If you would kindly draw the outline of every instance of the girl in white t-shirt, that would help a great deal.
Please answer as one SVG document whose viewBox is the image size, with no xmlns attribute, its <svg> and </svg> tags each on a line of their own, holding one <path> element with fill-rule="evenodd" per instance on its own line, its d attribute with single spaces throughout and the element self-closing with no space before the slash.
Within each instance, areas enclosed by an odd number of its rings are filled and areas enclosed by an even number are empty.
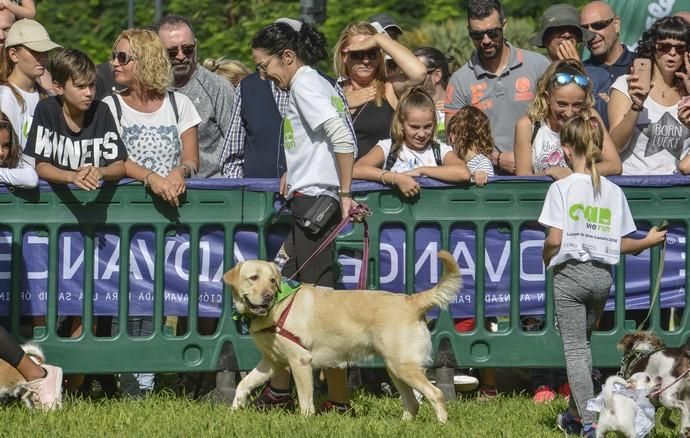
<svg viewBox="0 0 690 438">
<path fill-rule="evenodd" d="M 435 104 L 432 97 L 420 87 L 414 87 L 405 94 L 400 101 L 393 116 L 390 139 L 380 140 L 376 146 L 363 157 L 356 162 L 353 171 L 353 178 L 379 182 L 394 186 L 406 197 L 418 195 L 421 189 L 415 178 L 425 176 L 451 183 L 464 182 L 470 180 L 470 173 L 465 163 L 455 154 L 450 146 L 435 141 L 434 136 L 436 130 L 437 118 Z"/>
<path fill-rule="evenodd" d="M 586 401 L 593 397 L 592 360 L 589 345 L 592 328 L 603 311 L 612 283 L 610 266 L 619 263 L 620 253 L 634 253 L 664 242 L 666 232 L 652 228 L 644 238 L 640 240 L 622 237 L 635 231 L 635 225 L 625 197 L 620 188 L 599 175 L 595 164 L 600 158 L 604 133 L 599 119 L 583 112 L 566 122 L 561 131 L 561 145 L 573 173 L 565 178 L 554 182 L 547 193 L 539 222 L 548 228 L 543 250 L 544 261 L 548 268 L 554 268 L 554 293 L 556 316 L 563 343 L 568 381 L 572 392 L 568 410 L 557 417 L 558 426 L 572 433 L 581 431 L 584 436 L 593 436 L 596 413 L 586 410 Z"/>
<path fill-rule="evenodd" d="M 447 128 L 447 136 L 458 157 L 466 162 L 471 175 L 471 180 L 479 186 L 483 186 L 488 182 L 488 178 L 494 176 L 494 169 L 490 158 L 495 147 L 488 117 L 478 108 L 471 106 L 467 106 L 462 108 L 450 118 Z"/>
</svg>

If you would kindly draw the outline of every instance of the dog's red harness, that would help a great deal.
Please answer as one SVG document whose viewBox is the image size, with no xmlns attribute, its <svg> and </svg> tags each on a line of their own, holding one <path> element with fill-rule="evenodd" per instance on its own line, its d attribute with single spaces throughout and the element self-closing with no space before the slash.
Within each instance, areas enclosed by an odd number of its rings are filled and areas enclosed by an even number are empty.
<svg viewBox="0 0 690 438">
<path fill-rule="evenodd" d="M 272 326 L 261 329 L 256 333 L 266 332 L 270 332 L 275 333 L 293 342 L 302 348 L 306 349 L 302 343 L 301 339 L 296 335 L 287 329 L 285 327 L 285 322 L 289 314 L 292 305 L 294 301 L 295 295 L 290 296 L 290 301 L 287 306 L 282 312 L 276 324 Z"/>
</svg>

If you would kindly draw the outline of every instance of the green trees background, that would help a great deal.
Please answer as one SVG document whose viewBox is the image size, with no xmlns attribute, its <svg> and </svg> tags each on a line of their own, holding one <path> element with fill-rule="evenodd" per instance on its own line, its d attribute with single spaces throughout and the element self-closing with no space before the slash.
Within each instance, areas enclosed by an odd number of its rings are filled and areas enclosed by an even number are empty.
<svg viewBox="0 0 690 438">
<path fill-rule="evenodd" d="M 327 0 L 327 20 L 319 28 L 326 36 L 329 44 L 334 44 L 346 23 L 362 19 L 379 12 L 385 12 L 398 19 L 405 32 L 403 41 L 410 47 L 432 45 L 454 56 L 456 63 L 463 64 L 473 48 L 467 34 L 465 12 L 467 0 Z M 299 17 L 299 0 L 164 0 L 164 12 L 185 15 L 192 21 L 199 44 L 199 58 L 223 57 L 240 60 L 251 66 L 249 43 L 254 33 L 277 17 Z M 78 48 L 86 52 L 98 63 L 109 59 L 112 43 L 117 34 L 128 26 L 128 0 L 37 0 L 37 18 L 48 30 L 52 39 L 66 47 Z M 507 34 L 509 40 L 519 46 L 528 47 L 527 38 L 537 29 L 540 16 L 547 4 L 541 0 L 503 0 L 509 18 Z M 135 26 L 143 26 L 154 23 L 155 0 L 135 0 Z M 584 5 L 587 0 L 572 0 L 574 6 Z"/>
</svg>

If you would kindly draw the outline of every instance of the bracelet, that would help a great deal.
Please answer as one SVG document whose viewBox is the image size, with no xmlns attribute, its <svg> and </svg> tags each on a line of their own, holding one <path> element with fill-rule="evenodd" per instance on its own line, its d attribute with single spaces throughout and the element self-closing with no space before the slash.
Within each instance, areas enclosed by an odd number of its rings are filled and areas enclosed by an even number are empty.
<svg viewBox="0 0 690 438">
<path fill-rule="evenodd" d="M 388 173 L 392 173 L 389 171 L 383 171 L 380 175 L 380 180 L 382 185 L 386 185 L 386 183 L 384 179 L 384 176 Z"/>
<path fill-rule="evenodd" d="M 194 176 L 197 172 L 197 170 L 196 166 L 194 162 L 187 160 L 189 161 L 183 161 L 181 164 L 182 167 L 185 168 L 185 175 L 186 177 L 190 177 Z M 189 174 L 186 173 L 187 169 L 189 172 Z"/>
<path fill-rule="evenodd" d="M 150 184 L 148 180 L 149 176 L 150 176 L 156 172 L 154 171 L 149 171 L 151 172 L 147 173 L 145 177 L 143 179 L 145 189 L 146 188 L 150 186 Z"/>
<path fill-rule="evenodd" d="M 352 196 L 352 192 L 348 192 L 338 191 L 338 194 L 340 198 L 351 198 Z"/>
</svg>

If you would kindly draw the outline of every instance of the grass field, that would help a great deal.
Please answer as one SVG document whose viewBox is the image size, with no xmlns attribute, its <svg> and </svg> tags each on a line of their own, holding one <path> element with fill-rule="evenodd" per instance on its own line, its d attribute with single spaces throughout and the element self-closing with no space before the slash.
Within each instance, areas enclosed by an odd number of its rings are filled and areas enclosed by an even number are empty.
<svg viewBox="0 0 690 438">
<path fill-rule="evenodd" d="M 0 436 L 5 437 L 222 437 L 358 437 L 416 437 L 425 438 L 450 437 L 564 437 L 563 433 L 555 427 L 555 417 L 567 404 L 562 398 L 548 405 L 534 405 L 527 395 L 501 396 L 491 401 L 481 402 L 469 397 L 449 403 L 449 424 L 438 425 L 429 403 L 422 403 L 420 414 L 414 422 L 401 422 L 402 408 L 397 398 L 375 397 L 359 393 L 353 398 L 354 418 L 333 414 L 304 418 L 296 414 L 278 411 L 264 412 L 249 409 L 232 413 L 227 406 L 189 400 L 164 393 L 159 393 L 140 400 L 123 399 L 99 400 L 66 399 L 62 411 L 44 413 L 28 410 L 18 402 L 0 408 Z M 659 426 L 650 437 L 674 437 L 674 431 Z"/>
</svg>

